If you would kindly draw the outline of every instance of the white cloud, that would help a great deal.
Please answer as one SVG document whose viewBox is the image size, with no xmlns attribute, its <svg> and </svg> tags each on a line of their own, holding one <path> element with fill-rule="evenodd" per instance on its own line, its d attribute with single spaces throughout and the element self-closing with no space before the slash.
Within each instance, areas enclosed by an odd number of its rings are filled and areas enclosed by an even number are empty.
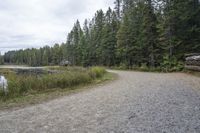
<svg viewBox="0 0 200 133">
<path fill-rule="evenodd" d="M 114 0 L 3 0 L 0 4 L 0 51 L 5 51 L 22 48 L 39 47 L 46 45 L 51 45 L 57 42 L 58 43 L 65 42 L 67 34 L 71 29 L 75 21 L 79 19 L 82 24 L 85 18 L 91 18 L 98 9 L 102 9 L 105 11 L 109 6 L 113 6 Z"/>
</svg>

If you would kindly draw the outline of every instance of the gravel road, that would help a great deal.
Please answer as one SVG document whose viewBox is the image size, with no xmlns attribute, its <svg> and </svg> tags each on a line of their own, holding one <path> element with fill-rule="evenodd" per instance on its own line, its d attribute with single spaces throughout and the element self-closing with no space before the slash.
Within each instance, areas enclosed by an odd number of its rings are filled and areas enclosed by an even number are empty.
<svg viewBox="0 0 200 133">
<path fill-rule="evenodd" d="M 118 74 L 119 78 L 113 82 L 98 86 L 94 88 L 75 94 L 60 98 L 41 104 L 16 110 L 0 111 L 0 133 L 78 133 L 200 133 L 200 78 L 181 73 L 162 74 L 156 73 L 130 72 L 128 71 L 111 71 Z"/>
</svg>

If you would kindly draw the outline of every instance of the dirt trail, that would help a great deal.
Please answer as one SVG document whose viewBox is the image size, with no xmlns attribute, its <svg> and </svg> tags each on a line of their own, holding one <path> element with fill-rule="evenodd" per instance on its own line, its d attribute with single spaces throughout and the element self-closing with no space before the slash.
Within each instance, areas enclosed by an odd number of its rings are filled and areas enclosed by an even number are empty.
<svg viewBox="0 0 200 133">
<path fill-rule="evenodd" d="M 137 72 L 119 71 L 111 71 L 118 74 L 119 78 L 113 82 L 82 92 L 50 101 L 49 102 L 13 111 L 14 110 L 6 111 L 0 111 L 0 133 L 48 133 L 92 133 L 169 133 L 200 133 L 200 78 L 180 73 L 165 74 Z"/>
</svg>

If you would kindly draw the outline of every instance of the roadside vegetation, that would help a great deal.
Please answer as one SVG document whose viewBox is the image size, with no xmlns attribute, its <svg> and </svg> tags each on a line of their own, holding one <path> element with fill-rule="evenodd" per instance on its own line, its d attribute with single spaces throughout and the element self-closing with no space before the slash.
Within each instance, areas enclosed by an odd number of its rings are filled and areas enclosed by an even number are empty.
<svg viewBox="0 0 200 133">
<path fill-rule="evenodd" d="M 17 74 L 13 71 L 8 69 L 4 69 L 0 70 L 0 73 L 4 75 L 8 80 L 8 93 L 6 93 L 1 90 L 0 93 L 0 108 L 2 103 L 3 103 L 17 102 L 12 100 L 15 100 L 20 101 L 18 100 L 26 98 L 24 97 L 29 97 L 34 95 L 38 95 L 42 94 L 45 99 L 44 95 L 48 95 L 50 93 L 57 92 L 58 95 L 58 91 L 62 93 L 66 91 L 66 92 L 71 90 L 74 89 L 87 85 L 100 82 L 108 79 L 112 77 L 107 73 L 105 69 L 100 67 L 85 68 L 79 67 L 50 67 L 49 69 L 54 71 L 56 73 L 50 74 L 48 73 L 39 75 L 37 74 Z"/>
<path fill-rule="evenodd" d="M 176 72 L 185 71 L 184 67 L 184 63 L 182 62 L 171 62 L 167 60 L 165 61 L 160 65 L 162 66 L 152 67 L 147 67 L 149 66 L 145 63 L 141 64 L 141 66 L 136 66 L 128 67 L 124 64 L 120 64 L 119 66 L 110 67 L 111 69 L 122 70 L 132 70 L 136 71 L 151 72 L 161 72 L 165 73 L 172 72 Z"/>
</svg>

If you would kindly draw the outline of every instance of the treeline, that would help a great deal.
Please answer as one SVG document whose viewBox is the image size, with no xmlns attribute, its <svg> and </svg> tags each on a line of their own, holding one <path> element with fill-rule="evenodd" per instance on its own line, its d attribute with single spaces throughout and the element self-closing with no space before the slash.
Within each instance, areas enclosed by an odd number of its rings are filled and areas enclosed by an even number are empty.
<svg viewBox="0 0 200 133">
<path fill-rule="evenodd" d="M 82 28 L 78 20 L 68 35 L 66 43 L 60 44 L 61 45 L 56 44 L 52 47 L 47 46 L 39 49 L 30 49 L 7 52 L 4 56 L 4 62 L 9 63 L 22 64 L 26 64 L 34 66 L 45 65 L 57 65 L 63 59 L 69 60 L 74 65 L 78 65 L 89 66 L 93 65 L 116 66 L 122 66 L 127 68 L 147 66 L 148 67 L 153 68 L 157 67 L 170 68 L 181 65 L 184 60 L 184 54 L 200 52 L 200 4 L 199 0 L 130 0 L 116 0 L 114 9 L 109 8 L 105 14 L 102 10 L 98 10 L 95 15 L 91 20 L 85 20 L 83 27 Z"/>
<path fill-rule="evenodd" d="M 14 51 L 10 51 L 6 53 L 5 52 L 4 59 L 4 63 L 15 64 L 22 65 L 39 66 L 56 65 L 60 63 L 66 56 L 65 54 L 66 52 L 66 44 L 62 43 L 64 44 L 58 45 L 60 44 L 56 44 L 52 47 L 46 46 L 42 48 L 38 49 L 35 48 L 22 50 Z"/>
</svg>

